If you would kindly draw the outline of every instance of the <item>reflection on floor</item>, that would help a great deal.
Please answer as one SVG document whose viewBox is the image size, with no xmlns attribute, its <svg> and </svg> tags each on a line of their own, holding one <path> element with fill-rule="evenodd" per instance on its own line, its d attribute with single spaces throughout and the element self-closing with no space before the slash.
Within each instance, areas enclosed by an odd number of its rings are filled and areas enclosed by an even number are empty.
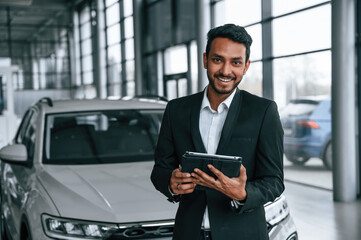
<svg viewBox="0 0 361 240">
<path fill-rule="evenodd" d="M 292 216 L 297 228 L 300 240 L 321 240 L 325 239 L 330 240 L 361 240 L 361 200 L 349 203 L 334 203 L 333 198 L 332 191 L 303 185 L 287 181 L 285 182 L 286 188 L 285 193 Z"/>
<path fill-rule="evenodd" d="M 284 157 L 284 170 L 285 180 L 292 182 L 302 183 L 306 185 L 310 185 L 326 189 L 332 190 L 332 171 L 325 168 L 321 159 L 317 158 L 312 158 L 304 165 L 298 166 L 291 163 Z"/>
<path fill-rule="evenodd" d="M 333 201 L 332 184 L 332 171 L 328 170 L 324 167 L 321 159 L 315 158 L 310 159 L 304 166 L 298 166 L 294 165 L 284 158 L 284 165 L 285 183 L 286 187 L 285 194 L 289 204 L 292 216 L 297 228 L 300 240 L 361 240 L 361 200 L 350 203 L 337 203 Z"/>
</svg>

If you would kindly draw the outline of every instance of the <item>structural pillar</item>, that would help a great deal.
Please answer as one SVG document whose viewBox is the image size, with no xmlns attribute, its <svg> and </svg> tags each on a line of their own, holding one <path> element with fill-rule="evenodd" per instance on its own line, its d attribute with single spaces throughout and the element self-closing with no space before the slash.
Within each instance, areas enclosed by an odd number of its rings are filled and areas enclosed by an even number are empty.
<svg viewBox="0 0 361 240">
<path fill-rule="evenodd" d="M 7 67 L 0 67 L 0 75 L 6 79 L 6 103 L 5 108 L 3 114 L 0 114 L 0 148 L 6 145 L 11 142 L 16 132 L 17 124 L 17 118 L 15 114 L 14 99 L 13 77 L 13 73 L 18 72 L 19 68 L 16 66 L 9 66 Z"/>
<path fill-rule="evenodd" d="M 332 119 L 333 175 L 333 196 L 335 201 L 345 202 L 354 201 L 357 196 L 356 141 L 356 99 L 355 95 L 356 83 L 355 46 L 355 0 L 332 0 Z"/>
<path fill-rule="evenodd" d="M 198 91 L 202 91 L 208 83 L 208 80 L 206 71 L 203 67 L 203 53 L 205 52 L 207 39 L 207 34 L 211 27 L 211 9 L 210 0 L 198 0 L 196 4 L 197 4 L 197 40 L 197 44 L 198 48 L 197 48 L 198 70 Z"/>
<path fill-rule="evenodd" d="M 273 53 L 272 22 L 269 20 L 262 23 L 262 52 L 263 58 L 262 62 L 263 76 L 262 86 L 263 90 L 263 97 L 274 100 L 273 76 Z M 271 19 L 272 17 L 272 1 L 266 0 L 262 0 L 262 19 Z"/>
</svg>

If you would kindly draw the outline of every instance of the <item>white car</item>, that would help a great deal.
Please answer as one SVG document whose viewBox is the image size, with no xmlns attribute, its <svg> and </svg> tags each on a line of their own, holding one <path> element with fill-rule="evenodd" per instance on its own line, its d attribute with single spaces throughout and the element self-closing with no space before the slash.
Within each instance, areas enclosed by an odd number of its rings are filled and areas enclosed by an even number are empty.
<svg viewBox="0 0 361 240">
<path fill-rule="evenodd" d="M 169 203 L 153 186 L 150 180 L 154 151 L 166 102 L 153 99 L 136 98 L 127 100 L 81 100 L 53 101 L 48 98 L 43 98 L 27 110 L 13 142 L 0 150 L 1 168 L 1 239 L 27 240 L 58 239 L 78 240 L 83 239 L 95 240 L 138 239 L 171 239 L 177 205 Z M 265 205 L 270 240 L 286 240 L 297 239 L 297 233 L 284 196 L 281 196 L 277 201 Z"/>
</svg>

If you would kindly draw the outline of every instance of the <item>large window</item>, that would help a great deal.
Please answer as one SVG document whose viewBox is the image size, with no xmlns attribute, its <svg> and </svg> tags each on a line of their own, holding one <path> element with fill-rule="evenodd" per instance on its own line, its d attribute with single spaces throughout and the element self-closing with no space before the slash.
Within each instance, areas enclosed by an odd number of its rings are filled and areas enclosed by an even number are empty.
<svg viewBox="0 0 361 240">
<path fill-rule="evenodd" d="M 332 175 L 329 171 L 332 167 L 332 145 L 331 122 L 331 8 L 330 2 L 310 1 L 305 2 L 295 1 L 289 2 L 278 0 L 274 1 L 272 26 L 273 30 L 273 87 L 274 98 L 280 109 L 281 118 L 285 132 L 285 171 L 286 179 L 292 180 L 329 189 L 332 189 Z M 313 101 L 315 109 L 305 115 L 290 115 L 286 113 L 290 108 L 296 110 L 302 101 Z M 299 172 L 306 170 L 300 178 Z M 316 174 L 319 181 L 310 180 L 315 178 Z M 314 171 L 306 171 L 311 168 Z"/>
<path fill-rule="evenodd" d="M 101 97 L 99 98 L 111 97 L 134 96 L 135 92 L 135 71 L 134 60 L 135 56 L 134 49 L 133 10 L 133 0 L 90 0 L 82 2 L 76 6 L 77 10 L 74 14 L 74 35 L 76 63 L 75 64 L 76 73 L 75 84 L 77 88 L 76 98 L 88 98 Z"/>
<path fill-rule="evenodd" d="M 214 0 L 211 4 L 213 16 L 212 21 L 213 27 L 229 23 L 244 26 L 253 38 L 250 57 L 251 63 L 249 70 L 239 87 L 257 95 L 273 98 L 277 104 L 281 115 L 281 119 L 285 132 L 285 178 L 291 180 L 298 181 L 330 189 L 332 188 L 332 176 L 329 170 L 332 166 L 332 151 L 330 103 L 331 96 L 331 1 L 314 0 L 304 1 L 274 0 L 270 1 L 264 0 L 249 1 L 241 0 Z M 317 107 L 313 111 L 306 114 L 286 114 L 291 107 L 293 111 L 300 111 L 294 101 L 311 102 Z M 322 181 L 312 181 L 315 172 L 304 171 L 301 176 L 297 171 L 313 168 Z"/>
<path fill-rule="evenodd" d="M 306 96 L 325 95 L 330 95 L 331 91 L 331 51 L 326 51 L 317 53 L 299 55 L 292 57 L 274 59 L 274 84 L 275 100 L 281 108 L 285 106 L 293 99 Z"/>
<path fill-rule="evenodd" d="M 325 0 L 309 0 L 305 1 L 291 0 L 272 0 L 272 12 L 273 16 L 277 16 L 295 11 L 309 7 L 311 7 L 325 2 Z"/>
<path fill-rule="evenodd" d="M 234 23 L 241 26 L 245 26 L 256 23 L 261 21 L 261 0 L 255 0 L 251 1 L 245 0 L 223 0 L 219 1 L 217 0 L 213 0 L 214 8 L 214 16 L 213 18 L 214 24 L 212 25 L 217 26 L 222 25 L 226 23 Z"/>
<path fill-rule="evenodd" d="M 80 43 L 80 48 L 81 70 L 81 81 L 83 85 L 93 84 L 93 73 L 92 50 L 92 38 L 91 25 L 90 12 L 90 8 L 89 6 L 85 6 L 80 12 L 79 17 L 80 39 L 79 37 Z"/>
<path fill-rule="evenodd" d="M 85 5 L 80 7 L 79 11 L 74 13 L 74 38 L 75 42 L 76 70 L 76 77 L 75 84 L 76 90 L 75 98 L 92 98 L 96 97 L 96 93 L 94 79 L 94 54 L 97 50 L 93 48 L 93 43 L 95 35 L 93 31 L 92 26 L 96 12 L 94 9 L 91 9 L 91 2 L 87 2 Z"/>
<path fill-rule="evenodd" d="M 273 22 L 273 47 L 275 59 L 274 64 L 274 74 L 273 78 L 274 84 L 274 95 L 279 107 L 283 107 L 292 99 L 304 96 L 315 95 L 331 95 L 331 4 L 324 4 L 313 8 L 289 14 L 280 18 L 276 18 Z M 276 13 L 285 11 L 277 10 L 281 7 L 275 7 Z M 281 9 L 288 9 L 285 6 Z"/>
<path fill-rule="evenodd" d="M 121 0 L 117 1 L 113 0 L 106 0 L 104 9 L 105 13 L 105 21 L 106 43 L 105 47 L 106 51 L 106 58 L 107 88 L 108 96 L 134 96 L 135 92 L 135 84 L 134 47 L 133 13 L 133 4 L 132 0 Z"/>
<path fill-rule="evenodd" d="M 145 10 L 143 31 L 144 35 L 142 36 L 144 45 L 145 57 L 145 70 L 147 78 L 143 82 L 143 92 L 147 94 L 157 94 L 171 99 L 191 94 L 198 90 L 197 67 L 197 61 L 196 28 L 196 1 L 190 0 L 163 0 L 155 1 L 147 0 L 144 5 Z"/>
<path fill-rule="evenodd" d="M 247 31 L 251 36 L 253 40 L 250 57 L 251 63 L 250 68 L 239 86 L 240 89 L 243 89 L 257 95 L 262 96 L 262 83 L 263 79 L 262 74 L 262 36 L 261 15 L 261 0 L 250 1 L 244 0 L 224 0 L 220 1 L 212 1 L 213 17 L 213 28 L 228 23 L 233 23 L 245 27 Z"/>
<path fill-rule="evenodd" d="M 13 45 L 13 51 L 12 64 L 17 66 L 21 69 L 14 81 L 14 88 L 17 90 L 30 89 L 28 90 L 57 89 L 70 88 L 70 75 L 68 50 L 68 40 L 69 36 L 67 31 L 63 28 L 54 29 L 51 25 L 49 28 L 44 28 L 44 31 L 39 34 L 37 38 L 29 42 L 19 42 Z"/>
<path fill-rule="evenodd" d="M 331 8 L 330 4 L 319 7 L 310 9 L 310 10 L 288 15 L 283 17 L 277 18 L 273 21 L 273 44 L 274 56 L 280 56 L 300 53 L 325 49 L 330 49 L 331 45 Z"/>
<path fill-rule="evenodd" d="M 120 12 L 119 3 L 116 1 L 106 1 L 105 9 L 106 37 L 106 57 L 107 63 L 106 67 L 107 71 L 107 88 L 108 96 L 121 96 L 121 90 L 122 68 L 121 61 L 120 28 Z"/>
</svg>

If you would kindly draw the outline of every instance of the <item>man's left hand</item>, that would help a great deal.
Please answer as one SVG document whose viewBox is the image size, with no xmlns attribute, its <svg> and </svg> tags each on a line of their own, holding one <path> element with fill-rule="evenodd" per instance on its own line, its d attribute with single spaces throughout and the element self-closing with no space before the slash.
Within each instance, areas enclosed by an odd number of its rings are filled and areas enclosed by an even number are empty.
<svg viewBox="0 0 361 240">
<path fill-rule="evenodd" d="M 215 175 L 217 177 L 216 179 L 210 176 L 199 169 L 194 169 L 194 171 L 191 175 L 196 179 L 197 179 L 196 183 L 203 186 L 209 187 L 221 192 L 229 197 L 234 200 L 238 200 L 243 201 L 246 199 L 247 195 L 245 188 L 247 178 L 245 166 L 241 165 L 240 170 L 240 174 L 238 177 L 230 178 L 225 175 L 220 171 L 210 164 L 209 163 L 208 167 Z"/>
</svg>

